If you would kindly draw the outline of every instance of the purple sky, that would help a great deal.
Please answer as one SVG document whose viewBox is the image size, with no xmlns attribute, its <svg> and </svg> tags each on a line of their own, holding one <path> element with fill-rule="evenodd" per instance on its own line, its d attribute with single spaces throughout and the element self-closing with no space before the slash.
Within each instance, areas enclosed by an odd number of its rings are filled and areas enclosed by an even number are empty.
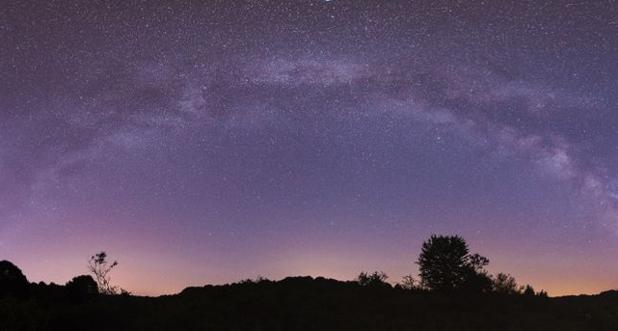
<svg viewBox="0 0 618 331">
<path fill-rule="evenodd" d="M 415 263 L 422 241 L 433 233 L 463 235 L 473 249 L 491 259 L 490 270 L 511 273 L 521 282 L 545 289 L 552 295 L 593 292 L 618 287 L 618 3 L 611 1 L 552 2 L 532 1 L 329 1 L 44 1 L 9 1 L 0 5 L 0 258 L 19 264 L 30 280 L 62 283 L 86 271 L 87 257 L 103 249 L 120 262 L 112 280 L 137 294 L 174 293 L 187 286 L 229 282 L 259 275 L 277 279 L 289 275 L 319 275 L 349 280 L 363 270 L 384 270 L 395 283 L 403 275 L 417 272 Z"/>
</svg>

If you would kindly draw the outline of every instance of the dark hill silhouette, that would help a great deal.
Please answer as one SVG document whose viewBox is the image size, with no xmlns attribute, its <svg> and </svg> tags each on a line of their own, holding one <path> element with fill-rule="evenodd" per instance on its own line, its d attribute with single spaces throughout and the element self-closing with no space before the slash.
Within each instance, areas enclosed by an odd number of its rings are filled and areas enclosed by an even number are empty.
<svg viewBox="0 0 618 331">
<path fill-rule="evenodd" d="M 319 277 L 289 277 L 279 281 L 261 279 L 217 286 L 189 287 L 178 294 L 158 297 L 141 297 L 125 295 L 95 295 L 89 300 L 74 302 L 69 295 L 72 285 L 81 282 L 90 286 L 92 279 L 78 278 L 64 286 L 39 284 L 30 284 L 38 290 L 28 299 L 5 298 L 0 300 L 0 330 L 602 330 L 615 330 L 618 322 L 618 292 L 610 291 L 594 296 L 549 298 L 536 295 L 511 295 L 496 293 L 447 293 L 416 289 L 407 290 L 400 287 L 363 285 L 356 281 L 341 281 Z"/>
</svg>

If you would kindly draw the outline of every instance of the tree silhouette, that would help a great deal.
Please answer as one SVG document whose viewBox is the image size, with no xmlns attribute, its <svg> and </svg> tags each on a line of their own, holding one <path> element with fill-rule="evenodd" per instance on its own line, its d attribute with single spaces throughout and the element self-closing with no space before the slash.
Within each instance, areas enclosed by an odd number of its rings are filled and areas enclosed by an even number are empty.
<svg viewBox="0 0 618 331">
<path fill-rule="evenodd" d="M 463 238 L 459 236 L 444 236 L 432 235 L 428 240 L 423 243 L 421 253 L 417 262 L 419 266 L 421 281 L 421 285 L 429 289 L 437 291 L 450 291 L 463 289 L 477 291 L 487 291 L 491 289 L 491 280 L 484 268 L 490 261 L 486 258 L 477 254 L 470 254 L 467 244 Z"/>
<path fill-rule="evenodd" d="M 88 268 L 93 275 L 96 281 L 100 293 L 105 294 L 111 295 L 119 293 L 119 288 L 115 286 L 111 285 L 111 280 L 110 273 L 118 264 L 116 260 L 110 264 L 107 260 L 107 254 L 103 251 L 92 256 L 89 261 Z"/>
</svg>

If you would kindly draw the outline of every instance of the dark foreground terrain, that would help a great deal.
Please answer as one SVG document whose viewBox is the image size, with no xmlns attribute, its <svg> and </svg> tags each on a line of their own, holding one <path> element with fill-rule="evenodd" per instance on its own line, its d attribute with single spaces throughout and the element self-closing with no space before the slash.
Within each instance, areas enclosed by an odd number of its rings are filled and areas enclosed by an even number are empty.
<svg viewBox="0 0 618 331">
<path fill-rule="evenodd" d="M 550 298 L 532 295 L 466 294 L 451 295 L 383 286 L 362 286 L 355 282 L 344 282 L 321 278 L 295 277 L 276 282 L 268 281 L 248 281 L 231 285 L 188 288 L 176 295 L 152 298 L 126 295 L 100 295 L 71 290 L 66 286 L 31 284 L 27 293 L 13 293 L 0 299 L 0 330 L 403 330 L 618 330 L 618 292 L 607 292 L 594 296 Z"/>
</svg>

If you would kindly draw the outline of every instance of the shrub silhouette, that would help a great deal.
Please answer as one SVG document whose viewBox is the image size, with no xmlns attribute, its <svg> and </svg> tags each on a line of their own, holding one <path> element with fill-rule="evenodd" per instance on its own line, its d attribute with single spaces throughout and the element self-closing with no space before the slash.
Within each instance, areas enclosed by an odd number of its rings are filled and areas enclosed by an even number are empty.
<svg viewBox="0 0 618 331">
<path fill-rule="evenodd" d="M 430 290 L 441 291 L 468 290 L 483 292 L 490 290 L 492 285 L 491 280 L 484 268 L 490 261 L 486 258 L 477 254 L 470 254 L 467 244 L 463 238 L 459 236 L 444 236 L 432 235 L 428 240 L 423 243 L 421 253 L 417 262 L 418 263 L 422 285 Z"/>
<path fill-rule="evenodd" d="M 526 285 L 523 291 L 523 295 L 530 296 L 534 296 L 536 294 L 534 288 L 530 285 Z"/>
<path fill-rule="evenodd" d="M 473 267 L 465 270 L 464 276 L 464 280 L 460 288 L 461 290 L 469 292 L 486 293 L 492 291 L 493 285 L 492 279 L 490 275 L 484 270 L 474 270 Z"/>
<path fill-rule="evenodd" d="M 502 273 L 498 273 L 493 279 L 493 291 L 497 293 L 511 295 L 516 294 L 520 294 L 524 289 L 519 287 L 514 277 L 508 274 Z"/>
<path fill-rule="evenodd" d="M 422 289 L 422 287 L 414 277 L 413 275 L 406 275 L 402 277 L 402 279 L 401 283 L 398 283 L 397 286 L 402 289 L 407 290 L 418 290 Z"/>
<path fill-rule="evenodd" d="M 98 285 L 94 279 L 89 275 L 83 275 L 72 278 L 73 279 L 66 283 L 65 288 L 70 300 L 77 302 L 81 302 L 85 301 L 98 294 Z"/>
<path fill-rule="evenodd" d="M 19 268 L 9 261 L 4 260 L 0 262 L 0 298 L 8 296 L 19 298 L 27 297 L 29 293 L 29 283 L 27 279 Z"/>
<path fill-rule="evenodd" d="M 386 281 L 388 277 L 384 272 L 374 271 L 373 273 L 369 274 L 365 272 L 361 272 L 357 278 L 357 283 L 362 286 L 373 287 L 379 288 L 380 287 L 390 287 L 390 283 L 389 285 Z"/>
</svg>

